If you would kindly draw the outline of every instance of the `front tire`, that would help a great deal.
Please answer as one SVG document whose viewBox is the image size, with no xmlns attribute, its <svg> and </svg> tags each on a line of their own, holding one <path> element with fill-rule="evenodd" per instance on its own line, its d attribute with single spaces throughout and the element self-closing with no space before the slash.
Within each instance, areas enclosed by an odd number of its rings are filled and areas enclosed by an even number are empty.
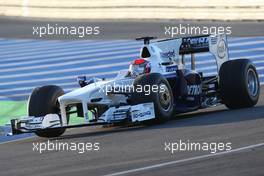
<svg viewBox="0 0 264 176">
<path fill-rule="evenodd" d="M 246 59 L 239 59 L 237 60 L 231 60 L 224 63 L 222 65 L 219 72 L 219 80 L 220 94 L 223 102 L 228 108 L 233 109 L 251 107 L 257 103 L 259 96 L 260 91 L 260 87 L 258 75 L 255 67 L 250 60 Z"/>
<path fill-rule="evenodd" d="M 39 117 L 40 116 L 44 116 L 48 114 L 59 114 L 60 110 L 58 101 L 58 97 L 64 94 L 64 91 L 60 87 L 52 85 L 48 85 L 48 86 L 39 87 L 34 89 L 28 101 L 28 115 L 31 116 Z M 45 129 L 43 130 L 39 130 L 35 132 L 36 135 L 40 137 L 45 137 L 49 138 L 61 136 L 65 131 L 65 129 Z"/>
<path fill-rule="evenodd" d="M 134 82 L 134 87 L 136 91 L 137 86 L 141 86 L 143 89 L 145 85 L 151 87 L 156 86 L 160 89 L 158 91 L 154 91 L 146 92 L 144 91 L 140 92 L 134 91 L 131 98 L 131 104 L 134 105 L 142 103 L 153 102 L 155 110 L 155 117 L 154 121 L 149 121 L 150 123 L 154 122 L 155 123 L 159 123 L 164 122 L 168 120 L 172 117 L 174 111 L 173 110 L 173 102 L 174 102 L 171 88 L 167 80 L 161 74 L 157 73 L 152 73 L 148 74 L 144 74 L 137 77 Z"/>
</svg>

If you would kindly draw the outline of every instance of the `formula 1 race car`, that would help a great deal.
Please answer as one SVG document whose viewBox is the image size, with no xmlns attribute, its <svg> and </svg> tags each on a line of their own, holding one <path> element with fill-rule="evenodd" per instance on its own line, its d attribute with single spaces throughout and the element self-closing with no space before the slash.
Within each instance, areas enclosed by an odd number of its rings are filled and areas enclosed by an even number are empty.
<svg viewBox="0 0 264 176">
<path fill-rule="evenodd" d="M 28 117 L 10 120 L 13 134 L 32 132 L 41 137 L 57 137 L 64 133 L 66 128 L 110 124 L 135 123 L 157 123 L 166 121 L 178 113 L 188 112 L 220 104 L 224 104 L 231 109 L 249 107 L 253 106 L 258 102 L 260 88 L 258 76 L 256 69 L 250 60 L 246 59 L 229 60 L 227 40 L 225 35 L 221 35 L 213 36 L 207 35 L 205 36 L 196 36 L 150 41 L 155 37 L 147 37 L 137 38 L 137 40 L 143 40 L 144 44 L 140 53 L 140 57 L 131 63 L 128 70 L 120 71 L 116 78 L 110 80 L 106 80 L 95 78 L 88 80 L 84 77 L 78 77 L 78 81 L 81 88 L 77 89 L 65 94 L 61 87 L 51 85 L 35 88 L 29 98 L 28 103 Z M 217 74 L 212 76 L 204 76 L 204 74 L 196 71 L 195 64 L 195 53 L 200 53 L 203 52 L 210 52 L 217 65 Z M 80 124 L 70 125 L 69 120 L 71 114 L 84 118 L 84 122 Z M 191 69 L 186 69 L 185 60 L 189 54 L 191 62 Z"/>
</svg>

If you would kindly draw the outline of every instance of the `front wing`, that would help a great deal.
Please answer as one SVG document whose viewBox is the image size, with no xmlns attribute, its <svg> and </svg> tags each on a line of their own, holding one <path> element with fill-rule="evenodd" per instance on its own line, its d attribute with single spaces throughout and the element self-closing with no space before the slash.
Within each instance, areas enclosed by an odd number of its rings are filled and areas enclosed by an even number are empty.
<svg viewBox="0 0 264 176">
<path fill-rule="evenodd" d="M 84 123 L 80 124 L 63 126 L 60 118 L 58 114 L 48 114 L 44 116 L 38 117 L 31 116 L 18 119 L 11 119 L 12 134 L 28 133 L 46 129 L 72 128 L 80 127 L 85 126 L 90 126 L 110 124 L 121 122 L 132 122 L 132 123 L 144 121 L 153 119 L 155 118 L 154 103 L 143 103 L 136 105 L 129 105 L 117 107 L 110 107 L 102 116 L 97 119 Z"/>
</svg>

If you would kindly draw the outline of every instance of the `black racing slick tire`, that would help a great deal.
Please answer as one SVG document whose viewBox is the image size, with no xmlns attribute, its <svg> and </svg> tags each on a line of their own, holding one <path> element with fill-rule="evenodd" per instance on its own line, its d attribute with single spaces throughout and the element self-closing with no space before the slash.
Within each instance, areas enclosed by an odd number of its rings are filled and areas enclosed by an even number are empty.
<svg viewBox="0 0 264 176">
<path fill-rule="evenodd" d="M 219 82 L 220 94 L 222 101 L 229 109 L 233 109 L 251 107 L 255 105 L 258 101 L 260 92 L 260 87 L 258 75 L 255 67 L 250 60 L 246 59 L 239 59 L 237 60 L 231 60 L 224 63 L 222 65 L 219 72 Z"/>
<path fill-rule="evenodd" d="M 174 111 L 173 100 L 173 94 L 170 85 L 167 80 L 167 79 L 162 76 L 161 74 L 157 73 L 149 73 L 151 74 L 146 74 L 138 76 L 135 80 L 134 83 L 134 87 L 135 89 L 131 97 L 131 104 L 134 105 L 138 104 L 143 103 L 153 102 L 155 110 L 155 119 L 147 122 L 151 122 L 147 124 L 166 122 L 165 121 L 169 120 L 172 116 Z M 138 86 L 141 86 L 144 90 L 144 86 L 149 86 L 151 91 L 148 92 L 144 91 L 141 92 L 135 91 Z M 152 92 L 151 87 L 155 88 L 152 86 L 156 86 L 160 89 L 157 91 L 153 91 Z"/>
<path fill-rule="evenodd" d="M 29 98 L 28 103 L 28 115 L 38 117 L 53 113 L 54 114 L 59 114 L 60 110 L 59 108 L 58 97 L 64 94 L 64 91 L 60 87 L 52 85 L 47 85 L 49 86 L 38 87 L 34 89 Z M 39 130 L 35 132 L 36 135 L 40 137 L 44 137 L 49 138 L 61 136 L 65 131 L 65 129 L 46 129 L 42 130 Z"/>
</svg>

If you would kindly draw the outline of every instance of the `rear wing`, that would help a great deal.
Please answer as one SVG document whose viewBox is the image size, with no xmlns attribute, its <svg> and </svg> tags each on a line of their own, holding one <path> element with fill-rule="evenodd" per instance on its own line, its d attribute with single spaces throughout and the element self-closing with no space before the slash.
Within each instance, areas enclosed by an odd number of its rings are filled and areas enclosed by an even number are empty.
<svg viewBox="0 0 264 176">
<path fill-rule="evenodd" d="M 171 39 L 161 40 L 147 44 L 144 45 L 141 51 L 141 55 L 142 57 L 146 56 L 146 50 L 150 51 L 149 52 L 148 56 L 154 55 L 158 56 L 158 57 L 163 57 L 167 55 L 171 59 L 178 60 L 182 55 L 182 57 L 187 54 L 191 54 L 193 58 L 194 56 L 193 54 L 197 53 L 206 52 L 210 52 L 216 61 L 218 71 L 223 63 L 229 60 L 228 48 L 227 41 L 227 36 L 224 34 L 220 35 L 213 36 L 211 35 L 195 36 L 179 38 L 175 38 Z M 159 52 L 159 56 L 158 55 L 157 51 Z"/>
<path fill-rule="evenodd" d="M 186 37 L 182 38 L 182 42 L 180 46 L 179 53 L 180 55 L 197 53 L 204 52 L 210 52 L 214 57 L 216 61 L 217 65 L 218 72 L 222 64 L 228 60 L 229 60 L 228 48 L 226 35 L 220 35 L 212 36 L 208 35 L 206 36 Z"/>
</svg>

